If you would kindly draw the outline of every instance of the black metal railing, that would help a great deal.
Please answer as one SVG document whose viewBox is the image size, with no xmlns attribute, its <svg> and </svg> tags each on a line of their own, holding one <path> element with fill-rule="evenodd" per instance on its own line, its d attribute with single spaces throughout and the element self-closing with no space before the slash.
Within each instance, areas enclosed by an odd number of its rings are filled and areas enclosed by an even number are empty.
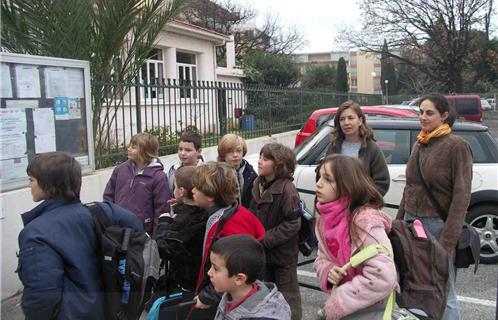
<svg viewBox="0 0 498 320">
<path fill-rule="evenodd" d="M 339 93 L 261 86 L 253 86 L 222 82 L 168 80 L 157 81 L 151 84 L 135 83 L 98 82 L 92 84 L 93 121 L 95 137 L 96 168 L 112 166 L 126 159 L 125 148 L 134 134 L 144 131 L 155 134 L 160 142 L 160 155 L 175 153 L 181 133 L 188 130 L 198 131 L 202 134 L 204 147 L 216 145 L 220 137 L 227 133 L 236 133 L 246 138 L 251 138 L 299 129 L 314 110 L 326 107 L 335 107 L 347 99 L 353 99 L 364 105 L 381 104 L 381 96 L 369 94 Z"/>
</svg>

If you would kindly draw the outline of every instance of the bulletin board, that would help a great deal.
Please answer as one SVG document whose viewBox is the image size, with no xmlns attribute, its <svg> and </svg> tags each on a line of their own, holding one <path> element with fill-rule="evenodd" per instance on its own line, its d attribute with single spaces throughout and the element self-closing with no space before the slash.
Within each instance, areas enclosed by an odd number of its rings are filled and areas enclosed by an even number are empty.
<svg viewBox="0 0 498 320">
<path fill-rule="evenodd" d="M 1 68 L 0 77 L 0 192 L 26 187 L 28 182 L 26 170 L 29 161 L 38 154 L 55 151 L 63 151 L 72 155 L 81 164 L 84 175 L 94 170 L 93 139 L 90 84 L 90 69 L 88 61 L 5 53 L 0 53 L 0 62 Z"/>
</svg>

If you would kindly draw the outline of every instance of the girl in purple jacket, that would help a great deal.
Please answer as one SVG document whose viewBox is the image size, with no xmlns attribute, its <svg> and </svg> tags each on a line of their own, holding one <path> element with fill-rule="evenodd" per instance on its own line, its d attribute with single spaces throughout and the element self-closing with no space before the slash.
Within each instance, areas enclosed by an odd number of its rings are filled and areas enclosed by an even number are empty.
<svg viewBox="0 0 498 320">
<path fill-rule="evenodd" d="M 346 270 L 342 268 L 355 253 L 373 244 L 383 244 L 392 253 L 391 244 L 387 234 L 391 228 L 391 219 L 379 209 L 383 206 L 383 199 L 376 186 L 359 160 L 345 155 L 335 154 L 326 158 L 320 167 L 316 189 L 317 208 L 320 214 L 316 221 L 316 233 L 319 241 L 318 252 L 314 266 L 323 291 L 331 293 L 319 315 L 328 320 L 343 319 L 383 319 L 388 296 L 397 286 L 397 275 L 393 259 L 384 251 L 365 261 L 360 266 Z"/>
<path fill-rule="evenodd" d="M 171 197 L 169 190 L 167 177 L 163 170 L 163 165 L 158 158 L 158 151 L 159 143 L 156 137 L 148 133 L 140 133 L 132 136 L 128 150 L 128 160 L 115 168 L 104 192 L 103 199 L 112 202 L 133 212 L 141 219 L 144 224 L 144 229 L 151 235 L 158 221 L 159 216 L 165 212 L 169 212 L 170 208 L 167 202 Z"/>
</svg>

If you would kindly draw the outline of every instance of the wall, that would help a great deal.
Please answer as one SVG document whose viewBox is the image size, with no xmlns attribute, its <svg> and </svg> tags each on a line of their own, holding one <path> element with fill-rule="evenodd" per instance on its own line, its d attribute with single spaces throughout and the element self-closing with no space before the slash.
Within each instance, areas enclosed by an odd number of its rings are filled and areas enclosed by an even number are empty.
<svg viewBox="0 0 498 320">
<path fill-rule="evenodd" d="M 1 278 L 0 283 L 1 293 L 0 298 L 3 300 L 15 294 L 23 288 L 15 271 L 17 264 L 16 252 L 18 251 L 17 237 L 23 226 L 20 215 L 22 213 L 30 210 L 36 206 L 32 200 L 29 188 L 25 188 L 0 194 L 0 206 L 1 212 L 0 229 L 2 254 L 1 269 Z M 81 196 L 82 202 L 101 201 L 103 192 L 106 184 L 112 172 L 113 168 L 109 168 L 96 171 L 92 174 L 83 177 Z M 292 148 L 294 145 L 295 136 L 297 131 L 290 132 L 273 135 L 272 137 L 264 137 L 247 140 L 248 148 L 248 155 L 258 153 L 263 145 L 270 142 L 280 142 Z M 206 160 L 215 160 L 217 156 L 217 146 L 204 149 L 203 153 Z M 174 163 L 178 160 L 176 155 L 170 155 L 160 158 L 167 170 Z"/>
</svg>

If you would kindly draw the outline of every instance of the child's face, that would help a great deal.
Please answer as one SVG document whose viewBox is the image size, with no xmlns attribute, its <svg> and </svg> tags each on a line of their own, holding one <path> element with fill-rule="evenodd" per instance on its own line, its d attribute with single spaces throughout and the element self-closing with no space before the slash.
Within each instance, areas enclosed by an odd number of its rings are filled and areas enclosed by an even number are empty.
<svg viewBox="0 0 498 320">
<path fill-rule="evenodd" d="M 179 188 L 175 180 L 174 185 L 174 197 L 179 205 L 180 204 L 183 202 L 184 192 L 184 188 Z"/>
<path fill-rule="evenodd" d="M 197 164 L 197 160 L 201 153 L 201 149 L 197 150 L 192 142 L 185 142 L 181 141 L 179 144 L 178 151 L 178 156 L 183 166 L 194 166 Z"/>
<path fill-rule="evenodd" d="M 320 177 L 316 184 L 316 195 L 318 203 L 324 203 L 331 202 L 337 200 L 336 183 L 335 178 L 330 169 L 330 163 L 326 163 L 321 166 L 319 173 Z"/>
<path fill-rule="evenodd" d="M 29 176 L 29 185 L 32 196 L 34 202 L 38 202 L 47 198 L 45 193 L 38 184 L 38 182 L 36 178 L 31 176 Z"/>
<path fill-rule="evenodd" d="M 229 273 L 226 267 L 224 258 L 220 255 L 212 252 L 210 254 L 211 267 L 208 271 L 208 275 L 216 291 L 221 292 L 225 292 L 232 293 L 236 287 L 236 283 L 235 276 L 229 277 Z"/>
<path fill-rule="evenodd" d="M 127 150 L 128 159 L 132 160 L 133 161 L 137 162 L 139 158 L 139 149 L 137 145 L 130 144 L 130 145 Z"/>
<path fill-rule="evenodd" d="M 261 154 L 258 161 L 258 175 L 268 178 L 273 178 L 275 175 L 275 166 L 274 161 L 267 158 Z"/>
<path fill-rule="evenodd" d="M 192 190 L 194 202 L 196 203 L 196 205 L 202 208 L 209 208 L 213 207 L 215 203 L 213 198 L 209 197 L 206 195 L 201 191 L 194 187 Z"/>
<path fill-rule="evenodd" d="M 223 160 L 229 165 L 235 168 L 235 169 L 239 169 L 243 158 L 243 147 L 240 145 L 235 148 L 226 154 Z"/>
</svg>

